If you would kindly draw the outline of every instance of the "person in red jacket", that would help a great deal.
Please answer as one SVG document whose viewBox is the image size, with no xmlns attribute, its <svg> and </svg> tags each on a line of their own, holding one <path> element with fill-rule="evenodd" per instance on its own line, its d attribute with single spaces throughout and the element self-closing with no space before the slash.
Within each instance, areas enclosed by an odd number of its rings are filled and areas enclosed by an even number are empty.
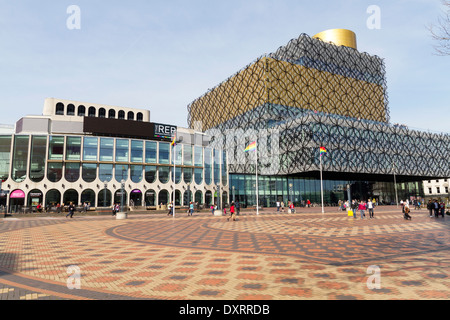
<svg viewBox="0 0 450 320">
<path fill-rule="evenodd" d="M 360 201 L 360 203 L 358 207 L 358 211 L 359 209 L 361 214 L 361 219 L 364 219 L 365 216 L 366 204 L 364 201 Z"/>
<path fill-rule="evenodd" d="M 230 217 L 227 218 L 227 220 L 228 222 L 230 218 L 234 220 L 232 221 L 235 221 L 235 206 L 234 202 L 232 202 L 230 208 Z"/>
</svg>

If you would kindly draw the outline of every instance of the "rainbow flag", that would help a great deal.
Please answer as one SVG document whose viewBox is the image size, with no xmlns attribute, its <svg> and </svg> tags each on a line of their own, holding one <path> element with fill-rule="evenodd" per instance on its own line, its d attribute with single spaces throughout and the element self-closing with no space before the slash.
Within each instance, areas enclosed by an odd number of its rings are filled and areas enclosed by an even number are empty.
<svg viewBox="0 0 450 320">
<path fill-rule="evenodd" d="M 323 153 L 327 153 L 327 151 L 325 147 L 320 147 L 320 155 L 325 154 Z"/>
<path fill-rule="evenodd" d="M 176 134 L 174 134 L 172 138 L 171 146 L 175 146 L 176 144 Z"/>
<path fill-rule="evenodd" d="M 245 148 L 244 152 L 247 152 L 256 150 L 256 141 L 255 141 L 251 143 Z"/>
</svg>

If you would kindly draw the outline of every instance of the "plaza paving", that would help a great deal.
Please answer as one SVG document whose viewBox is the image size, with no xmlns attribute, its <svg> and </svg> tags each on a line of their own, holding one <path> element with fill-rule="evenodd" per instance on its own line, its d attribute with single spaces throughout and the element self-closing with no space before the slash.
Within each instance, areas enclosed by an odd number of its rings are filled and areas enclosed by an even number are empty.
<svg viewBox="0 0 450 320">
<path fill-rule="evenodd" d="M 110 300 L 127 299 L 200 300 L 341 300 L 356 299 L 361 300 L 390 299 L 448 300 L 450 296 L 450 217 L 429 218 L 427 210 L 413 211 L 411 221 L 404 220 L 399 209 L 392 207 L 376 207 L 374 219 L 353 219 L 335 208 L 327 208 L 324 215 L 319 208 L 299 208 L 295 214 L 278 213 L 273 209 L 265 209 L 258 215 L 253 211 L 243 211 L 236 221 L 227 221 L 226 217 L 217 217 L 206 211 L 189 216 L 183 211 L 177 211 L 175 219 L 163 213 L 130 214 L 127 220 L 117 220 L 111 216 L 80 216 L 75 214 L 74 218 L 24 216 L 0 219 L 0 300 L 67 300 L 90 299 Z M 367 272 L 370 266 L 380 267 L 380 289 L 370 289 L 367 283 L 373 272 Z M 74 278 L 68 269 L 71 265 L 80 269 L 80 288 L 68 289 L 68 278 Z"/>
</svg>

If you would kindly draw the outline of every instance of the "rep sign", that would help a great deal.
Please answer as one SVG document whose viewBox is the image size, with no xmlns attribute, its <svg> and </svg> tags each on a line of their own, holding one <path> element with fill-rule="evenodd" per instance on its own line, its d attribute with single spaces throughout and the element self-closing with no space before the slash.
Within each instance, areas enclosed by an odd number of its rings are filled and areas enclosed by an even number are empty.
<svg viewBox="0 0 450 320">
<path fill-rule="evenodd" d="M 177 128 L 176 126 L 161 124 L 154 123 L 154 134 L 155 138 L 170 139 L 177 130 Z"/>
</svg>

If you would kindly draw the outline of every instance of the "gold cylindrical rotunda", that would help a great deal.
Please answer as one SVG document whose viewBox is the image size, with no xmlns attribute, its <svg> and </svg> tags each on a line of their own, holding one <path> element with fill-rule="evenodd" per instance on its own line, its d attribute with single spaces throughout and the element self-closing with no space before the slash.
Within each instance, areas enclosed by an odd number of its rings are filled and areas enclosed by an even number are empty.
<svg viewBox="0 0 450 320">
<path fill-rule="evenodd" d="M 356 34 L 352 31 L 345 29 L 331 29 L 319 33 L 313 36 L 313 38 L 318 38 L 325 42 L 330 42 L 336 45 L 341 46 L 345 46 L 357 49 L 357 45 Z"/>
</svg>

